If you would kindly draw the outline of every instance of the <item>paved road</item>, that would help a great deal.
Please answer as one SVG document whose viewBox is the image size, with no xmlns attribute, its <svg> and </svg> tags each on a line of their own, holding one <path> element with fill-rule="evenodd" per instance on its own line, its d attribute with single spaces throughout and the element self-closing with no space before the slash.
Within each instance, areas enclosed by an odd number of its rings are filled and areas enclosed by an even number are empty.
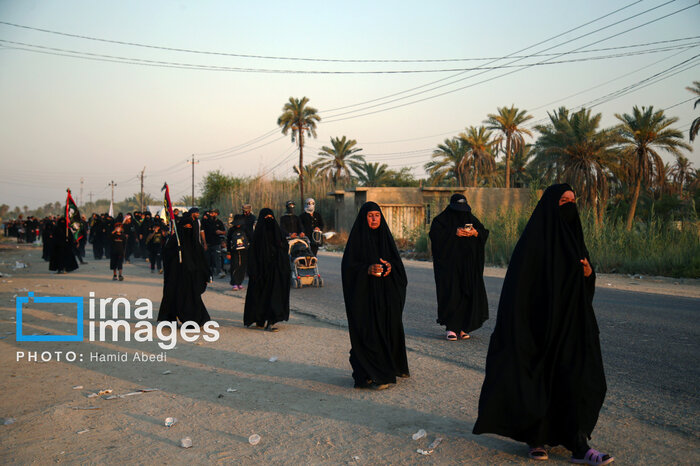
<svg viewBox="0 0 700 466">
<path fill-rule="evenodd" d="M 598 288 L 593 302 L 601 333 L 601 342 L 608 386 L 608 394 L 604 408 L 637 418 L 643 421 L 688 434 L 696 439 L 700 432 L 700 398 L 697 393 L 700 386 L 700 299 Z M 436 304 L 434 280 L 431 264 L 412 261 L 405 261 L 409 284 L 403 318 L 409 350 L 461 364 L 474 369 L 483 370 L 489 338 L 494 326 L 502 278 L 485 277 L 491 317 L 483 328 L 473 333 L 470 342 L 448 342 L 444 340 L 443 328 L 436 324 Z M 313 315 L 322 320 L 342 325 L 346 322 L 340 279 L 340 256 L 319 253 L 319 267 L 325 283 L 323 288 L 291 289 L 291 306 L 295 311 Z"/>
</svg>

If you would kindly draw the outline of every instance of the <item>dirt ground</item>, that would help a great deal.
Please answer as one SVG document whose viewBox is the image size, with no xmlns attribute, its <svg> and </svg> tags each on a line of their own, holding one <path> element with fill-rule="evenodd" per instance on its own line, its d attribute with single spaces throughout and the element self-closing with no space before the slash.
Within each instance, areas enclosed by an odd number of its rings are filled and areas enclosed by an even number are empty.
<svg viewBox="0 0 700 466">
<path fill-rule="evenodd" d="M 493 435 L 472 436 L 483 372 L 466 368 L 456 362 L 423 356 L 409 349 L 425 342 L 407 341 L 411 377 L 384 391 L 354 390 L 348 360 L 349 341 L 347 330 L 295 312 L 276 334 L 242 327 L 244 292 L 231 292 L 224 286 L 214 286 L 202 297 L 213 319 L 221 325 L 219 341 L 186 342 L 179 335 L 175 349 L 163 351 L 156 342 L 116 341 L 48 342 L 16 342 L 16 296 L 83 296 L 87 304 L 89 291 L 97 298 L 124 297 L 133 305 L 138 298 L 151 299 L 156 316 L 162 292 L 162 277 L 148 272 L 145 264 L 125 265 L 125 282 L 112 282 L 107 261 L 93 261 L 70 274 L 58 275 L 49 272 L 38 247 L 0 244 L 0 400 L 0 463 L 7 464 L 87 463 L 190 464 L 213 463 L 260 464 L 483 464 L 529 463 L 523 445 Z M 602 410 L 593 445 L 616 456 L 618 464 L 699 464 L 698 439 L 630 417 Z M 23 335 L 75 332 L 75 311 L 68 306 L 28 305 L 23 310 Z M 599 286 L 700 297 L 699 281 L 600 275 Z M 560 447 L 550 451 L 550 463 L 566 463 L 570 454 Z M 31 352 L 51 354 L 51 362 L 26 360 Z M 438 437 L 443 440 L 429 456 L 419 453 Z M 133 361 L 135 356 L 162 355 L 164 361 Z M 89 396 L 105 388 L 125 397 Z M 107 362 L 98 359 L 114 354 L 128 360 Z M 185 437 L 192 438 L 193 448 L 183 449 L 179 443 Z M 428 435 L 415 441 L 411 435 L 423 428 Z M 167 416 L 178 420 L 171 428 L 163 424 Z M 262 438 L 256 446 L 248 442 L 254 433 Z M 64 361 L 71 351 L 77 355 L 75 362 Z M 503 269 L 488 269 L 489 274 L 503 273 Z M 29 267 L 15 269 L 18 261 Z M 139 320 L 131 316 L 132 329 Z M 159 391 L 137 392 L 148 387 Z M 18 351 L 26 354 L 18 362 Z"/>
</svg>

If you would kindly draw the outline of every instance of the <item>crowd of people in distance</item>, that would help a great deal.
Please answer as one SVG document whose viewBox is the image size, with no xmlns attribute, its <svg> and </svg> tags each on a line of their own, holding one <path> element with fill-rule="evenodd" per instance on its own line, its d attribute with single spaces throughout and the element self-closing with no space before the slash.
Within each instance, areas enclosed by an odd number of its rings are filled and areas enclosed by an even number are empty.
<svg viewBox="0 0 700 466">
<path fill-rule="evenodd" d="M 573 464 L 605 465 L 614 461 L 612 456 L 593 449 L 588 445 L 607 391 L 599 338 L 599 330 L 592 305 L 596 276 L 585 243 L 574 192 L 569 184 L 557 184 L 545 189 L 513 251 L 500 294 L 496 324 L 490 339 L 474 434 L 494 433 L 527 444 L 527 455 L 534 460 L 548 460 L 547 447 L 561 445 L 571 451 Z M 291 276 L 288 240 L 299 238 L 307 240 L 315 257 L 325 225 L 313 199 L 306 199 L 303 214 L 296 216 L 294 201 L 288 201 L 279 222 L 271 208 L 262 208 L 256 217 L 247 203 L 225 226 L 216 209 L 205 212 L 202 219 L 198 208 L 176 215 L 171 225 L 145 211 L 113 217 L 97 214 L 70 229 L 65 217 L 7 223 L 5 232 L 29 243 L 42 237 L 44 258 L 58 274 L 75 270 L 85 255 L 85 242 L 92 243 L 94 259 L 109 258 L 114 280 L 123 280 L 123 265 L 138 257 L 148 261 L 152 273 L 164 273 L 163 293 L 157 320 L 173 322 L 179 326 L 191 320 L 201 326 L 211 319 L 201 296 L 215 277 L 225 278 L 224 263 L 229 265 L 230 283 L 234 291 L 244 290 L 243 281 L 248 277 L 243 320 L 244 326 L 277 333 L 279 323 L 288 320 Z M 342 255 L 341 278 L 351 346 L 349 357 L 355 389 L 383 390 L 410 376 L 402 317 L 408 283 L 406 270 L 380 205 L 369 201 L 360 207 Z M 466 341 L 490 317 L 484 277 L 485 246 L 490 232 L 473 212 L 464 194 L 453 194 L 447 207 L 432 220 L 429 233 L 436 289 L 437 323 L 444 327 L 447 341 Z"/>
</svg>

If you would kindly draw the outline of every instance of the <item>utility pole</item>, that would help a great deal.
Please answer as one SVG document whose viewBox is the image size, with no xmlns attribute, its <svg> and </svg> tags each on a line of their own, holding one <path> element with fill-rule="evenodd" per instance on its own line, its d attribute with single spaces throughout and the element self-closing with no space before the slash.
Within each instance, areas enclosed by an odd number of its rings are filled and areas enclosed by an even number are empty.
<svg viewBox="0 0 700 466">
<path fill-rule="evenodd" d="M 93 193 L 91 190 L 88 195 L 89 195 L 90 200 L 90 204 L 92 204 Z"/>
<path fill-rule="evenodd" d="M 193 153 L 191 162 L 187 161 L 189 162 L 187 163 L 192 165 L 192 198 L 191 196 L 192 207 L 194 207 L 196 203 L 195 204 L 194 189 L 194 165 L 200 162 L 194 160 L 194 155 Z"/>
<path fill-rule="evenodd" d="M 84 179 L 85 178 L 81 177 L 80 182 L 80 192 L 79 201 L 81 208 L 83 205 L 83 187 Z"/>
<path fill-rule="evenodd" d="M 144 180 L 144 173 L 146 168 L 145 165 L 143 169 L 140 173 L 141 190 L 140 197 L 140 211 L 143 212 L 144 208 L 144 184 L 143 186 Z"/>
<path fill-rule="evenodd" d="M 111 196 L 112 206 L 114 203 L 114 187 L 118 185 L 112 181 L 107 185 L 110 186 L 111 186 Z"/>
</svg>

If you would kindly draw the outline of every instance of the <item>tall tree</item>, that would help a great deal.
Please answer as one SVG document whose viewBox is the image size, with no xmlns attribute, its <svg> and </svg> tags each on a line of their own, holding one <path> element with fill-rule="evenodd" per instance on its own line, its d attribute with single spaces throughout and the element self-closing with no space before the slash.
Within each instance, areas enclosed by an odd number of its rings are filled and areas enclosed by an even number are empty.
<svg viewBox="0 0 700 466">
<path fill-rule="evenodd" d="M 488 130 L 483 126 L 476 127 L 470 126 L 465 132 L 460 134 L 459 138 L 466 144 L 471 155 L 471 160 L 473 172 L 473 187 L 478 186 L 478 172 L 485 173 L 492 172 L 495 168 L 495 158 L 493 152 L 497 143 L 492 137 L 492 132 Z"/>
<path fill-rule="evenodd" d="M 351 170 L 356 172 L 364 161 L 364 156 L 357 154 L 363 149 L 356 147 L 357 141 L 353 139 L 348 140 L 345 135 L 341 138 L 331 138 L 331 147 L 323 146 L 318 154 L 322 158 L 317 161 L 319 170 L 323 173 L 329 173 L 333 180 L 334 188 L 344 173 L 349 180 L 351 177 Z"/>
<path fill-rule="evenodd" d="M 692 143 L 700 130 L 700 116 L 693 121 L 689 130 L 689 138 Z M 692 87 L 686 87 L 687 90 L 699 96 L 700 96 L 700 81 L 694 81 Z M 700 97 L 694 102 L 694 109 L 700 104 Z"/>
<path fill-rule="evenodd" d="M 679 190 L 679 197 L 683 198 L 683 191 L 684 185 L 690 181 L 693 173 L 692 164 L 687 157 L 678 154 L 675 164 L 670 169 L 670 174 L 677 185 Z"/>
<path fill-rule="evenodd" d="M 609 166 L 614 161 L 616 154 L 615 145 L 619 141 L 614 131 L 598 129 L 602 117 L 600 113 L 592 116 L 590 109 L 582 109 L 572 114 L 564 106 L 549 114 L 550 124 L 536 126 L 536 130 L 541 134 L 536 143 L 536 165 L 545 166 L 550 177 L 553 173 L 556 180 L 569 182 L 586 204 L 596 207 L 599 221 L 602 219 L 609 192 L 608 184 Z"/>
<path fill-rule="evenodd" d="M 681 154 L 680 149 L 692 150 L 692 148 L 682 140 L 682 132 L 670 127 L 678 121 L 677 117 L 667 118 L 662 110 L 654 111 L 652 106 L 639 108 L 635 106 L 631 114 L 614 114 L 621 123 L 618 128 L 622 143 L 623 155 L 628 157 L 634 168 L 633 190 L 626 226 L 627 230 L 631 230 L 641 189 L 642 180 L 652 166 L 660 167 L 664 164 L 658 151 L 667 151 L 677 156 Z"/>
<path fill-rule="evenodd" d="M 528 115 L 526 110 L 519 110 L 512 105 L 511 108 L 503 107 L 497 109 L 498 114 L 488 114 L 488 118 L 483 122 L 487 125 L 487 129 L 498 131 L 502 134 L 502 139 L 505 144 L 505 187 L 510 188 L 510 162 L 512 154 L 520 148 L 524 143 L 524 135 L 532 136 L 532 132 L 523 126 L 525 122 L 533 118 L 532 115 Z"/>
<path fill-rule="evenodd" d="M 290 97 L 288 102 L 283 105 L 283 112 L 278 119 L 277 123 L 282 129 L 282 134 L 287 135 L 291 130 L 291 136 L 292 142 L 298 142 L 299 152 L 299 183 L 301 200 L 300 205 L 304 205 L 304 180 L 303 159 L 304 133 L 309 137 L 317 138 L 316 129 L 316 125 L 321 119 L 316 109 L 307 105 L 309 100 L 306 96 L 301 99 Z"/>
<path fill-rule="evenodd" d="M 384 185 L 389 180 L 390 176 L 387 164 L 381 164 L 377 162 L 371 163 L 364 162 L 356 169 L 356 173 L 361 185 L 368 187 L 375 187 Z"/>
<path fill-rule="evenodd" d="M 443 144 L 439 144 L 437 149 L 432 154 L 433 160 L 425 164 L 425 168 L 433 180 L 438 183 L 444 180 L 454 179 L 457 186 L 468 186 L 468 181 L 467 179 L 470 155 L 469 147 L 461 138 L 453 138 L 445 140 Z"/>
</svg>

